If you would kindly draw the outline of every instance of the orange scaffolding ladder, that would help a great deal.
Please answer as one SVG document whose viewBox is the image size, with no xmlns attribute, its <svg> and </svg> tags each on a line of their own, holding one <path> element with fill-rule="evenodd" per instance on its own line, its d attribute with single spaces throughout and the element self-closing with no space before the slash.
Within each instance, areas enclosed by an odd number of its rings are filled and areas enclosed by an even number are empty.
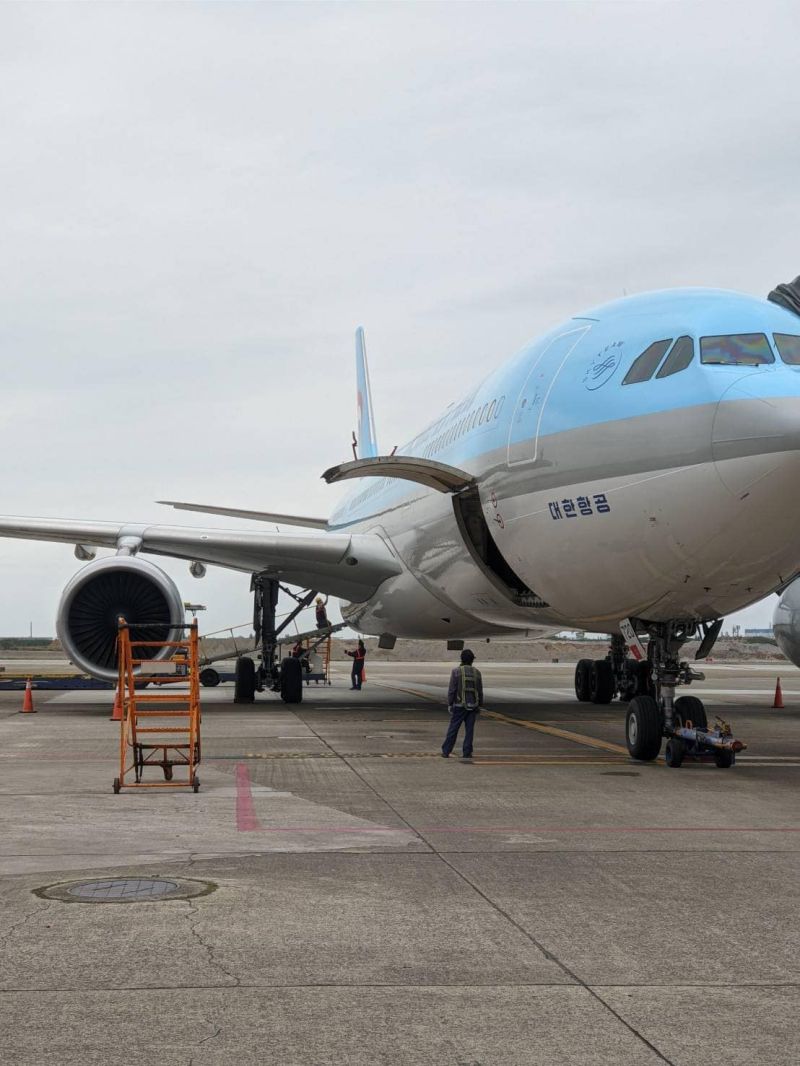
<svg viewBox="0 0 800 1066">
<path fill-rule="evenodd" d="M 332 651 L 332 638 L 329 633 L 326 640 L 325 639 L 323 654 L 323 670 L 325 677 L 325 682 L 327 685 L 331 685 L 330 673 L 330 667 Z"/>
<path fill-rule="evenodd" d="M 120 618 L 118 641 L 119 674 L 117 695 L 122 711 L 120 726 L 119 775 L 113 782 L 114 793 L 119 793 L 122 788 L 191 788 L 198 793 L 200 782 L 196 770 L 201 755 L 200 724 L 199 644 L 196 620 L 182 626 L 170 626 L 170 630 L 183 629 L 188 634 L 182 640 L 158 641 L 133 639 L 130 632 L 137 627 Z M 189 691 L 147 692 L 142 689 L 143 679 L 156 684 L 167 679 L 174 680 L 177 673 L 185 679 Z M 143 773 L 147 766 L 159 767 L 163 771 L 164 781 L 143 781 Z M 161 670 L 161 674 L 136 672 L 144 666 Z M 173 769 L 186 767 L 188 775 L 175 778 Z M 151 623 L 139 627 L 153 630 Z"/>
</svg>

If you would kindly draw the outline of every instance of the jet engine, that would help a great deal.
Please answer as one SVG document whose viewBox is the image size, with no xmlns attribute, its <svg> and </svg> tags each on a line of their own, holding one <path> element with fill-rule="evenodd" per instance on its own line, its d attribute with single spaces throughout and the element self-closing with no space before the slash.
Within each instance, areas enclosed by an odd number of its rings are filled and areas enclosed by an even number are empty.
<svg viewBox="0 0 800 1066">
<path fill-rule="evenodd" d="M 75 665 L 95 678 L 114 682 L 117 677 L 117 650 L 118 620 L 120 616 L 136 627 L 132 632 L 133 638 L 144 641 L 164 641 L 180 639 L 183 633 L 175 627 L 184 622 L 184 607 L 179 591 L 167 574 L 154 564 L 134 556 L 119 555 L 93 561 L 79 571 L 67 584 L 59 604 L 56 627 L 64 652 Z M 135 657 L 158 659 L 169 657 L 170 649 L 157 650 L 145 647 L 134 650 Z"/>
<path fill-rule="evenodd" d="M 784 590 L 774 611 L 773 618 L 773 631 L 777 644 L 783 652 L 795 665 L 800 666 L 800 579 L 797 579 Z"/>
</svg>

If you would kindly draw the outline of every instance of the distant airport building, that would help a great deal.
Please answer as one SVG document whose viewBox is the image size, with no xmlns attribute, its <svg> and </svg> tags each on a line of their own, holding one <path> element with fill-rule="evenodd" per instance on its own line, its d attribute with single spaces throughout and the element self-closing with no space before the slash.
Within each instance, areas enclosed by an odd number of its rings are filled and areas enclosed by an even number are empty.
<svg viewBox="0 0 800 1066">
<path fill-rule="evenodd" d="M 774 636 L 772 627 L 766 628 L 745 628 L 744 635 L 747 637 L 767 637 L 771 638 Z"/>
</svg>

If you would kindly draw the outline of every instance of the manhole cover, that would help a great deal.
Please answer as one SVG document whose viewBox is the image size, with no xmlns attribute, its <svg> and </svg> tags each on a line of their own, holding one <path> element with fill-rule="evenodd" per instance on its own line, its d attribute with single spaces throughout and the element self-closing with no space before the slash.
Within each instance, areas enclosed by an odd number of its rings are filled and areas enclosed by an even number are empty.
<svg viewBox="0 0 800 1066">
<path fill-rule="evenodd" d="M 48 886 L 35 890 L 36 894 L 42 897 L 67 902 L 98 903 L 129 903 L 192 898 L 213 892 L 217 886 L 212 882 L 165 878 L 128 878 L 95 879 L 64 883 Z"/>
<path fill-rule="evenodd" d="M 76 885 L 68 889 L 69 894 L 83 900 L 102 902 L 113 900 L 123 900 L 127 901 L 151 899 L 171 895 L 179 890 L 179 884 L 174 881 L 143 879 L 114 879 L 116 880 L 96 881 Z"/>
</svg>

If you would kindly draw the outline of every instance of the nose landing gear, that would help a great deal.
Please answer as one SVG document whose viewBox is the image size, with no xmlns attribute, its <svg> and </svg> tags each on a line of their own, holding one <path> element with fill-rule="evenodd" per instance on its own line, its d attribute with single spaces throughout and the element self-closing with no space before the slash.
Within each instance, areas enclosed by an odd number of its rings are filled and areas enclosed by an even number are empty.
<svg viewBox="0 0 800 1066">
<path fill-rule="evenodd" d="M 717 718 L 713 731 L 708 728 L 703 702 L 694 696 L 674 697 L 677 686 L 704 679 L 704 675 L 678 659 L 680 648 L 700 630 L 703 638 L 695 658 L 707 658 L 722 627 L 722 619 L 711 623 L 673 622 L 648 624 L 625 619 L 621 626 L 632 655 L 647 674 L 653 694 L 644 690 L 630 700 L 626 720 L 626 741 L 630 755 L 636 760 L 651 761 L 659 756 L 663 738 L 667 739 L 665 759 L 668 766 L 678 769 L 686 758 L 713 760 L 719 768 L 728 768 L 734 764 L 736 754 L 746 746 L 734 737 L 728 724 Z M 646 652 L 636 634 L 646 630 L 650 637 Z"/>
</svg>

